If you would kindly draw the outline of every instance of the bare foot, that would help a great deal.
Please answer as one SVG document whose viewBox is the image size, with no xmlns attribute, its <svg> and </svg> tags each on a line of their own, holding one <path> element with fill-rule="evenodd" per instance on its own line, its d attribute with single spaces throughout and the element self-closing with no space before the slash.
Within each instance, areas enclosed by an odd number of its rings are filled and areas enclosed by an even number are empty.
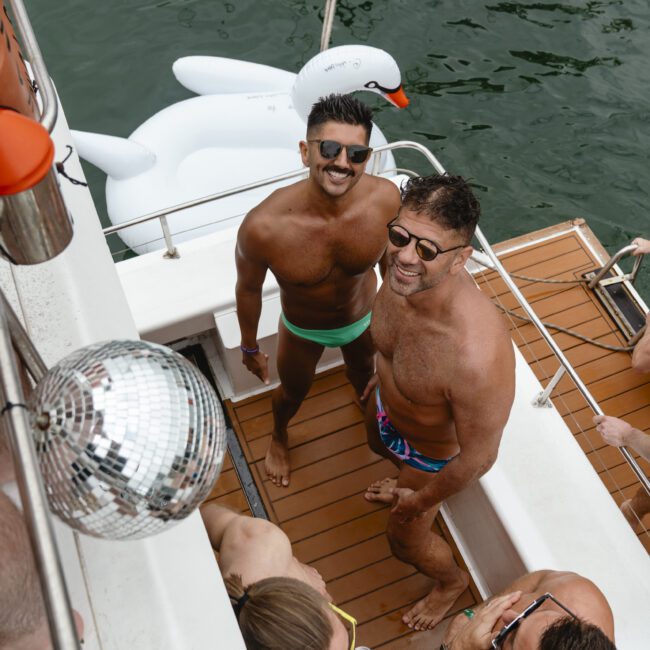
<svg viewBox="0 0 650 650">
<path fill-rule="evenodd" d="M 285 487 L 289 485 L 290 479 L 290 470 L 289 451 L 287 447 L 276 440 L 272 439 L 265 458 L 265 469 L 268 477 L 274 485 Z"/>
<path fill-rule="evenodd" d="M 393 503 L 393 489 L 396 487 L 397 479 L 393 478 L 386 478 L 372 483 L 368 488 L 364 496 L 366 500 L 391 504 Z"/>
<path fill-rule="evenodd" d="M 416 603 L 401 619 L 408 627 L 419 631 L 431 629 L 440 622 L 456 600 L 465 590 L 469 583 L 469 576 L 463 571 L 459 571 L 459 576 L 458 581 L 450 586 L 445 586 L 444 588 L 436 587 L 424 598 Z"/>
<path fill-rule="evenodd" d="M 621 503 L 620 509 L 629 523 L 636 532 L 641 532 L 641 522 L 639 521 L 639 517 L 634 510 L 632 503 L 632 499 L 627 499 Z"/>
</svg>

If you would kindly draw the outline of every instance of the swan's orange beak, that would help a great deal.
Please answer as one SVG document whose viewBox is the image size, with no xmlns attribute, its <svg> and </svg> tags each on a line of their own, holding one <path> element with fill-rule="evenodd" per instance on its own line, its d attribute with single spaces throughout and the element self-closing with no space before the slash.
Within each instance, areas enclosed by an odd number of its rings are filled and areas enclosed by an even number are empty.
<svg viewBox="0 0 650 650">
<path fill-rule="evenodd" d="M 386 94 L 386 98 L 394 105 L 399 108 L 404 108 L 409 105 L 409 99 L 405 94 L 401 85 L 396 92 L 388 93 Z"/>
</svg>

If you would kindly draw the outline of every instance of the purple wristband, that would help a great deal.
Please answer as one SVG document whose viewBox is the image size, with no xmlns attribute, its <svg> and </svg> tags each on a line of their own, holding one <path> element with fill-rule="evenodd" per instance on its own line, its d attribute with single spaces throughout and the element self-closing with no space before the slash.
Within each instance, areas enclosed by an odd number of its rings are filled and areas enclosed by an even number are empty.
<svg viewBox="0 0 650 650">
<path fill-rule="evenodd" d="M 259 346 L 256 346 L 252 348 L 248 348 L 243 345 L 240 345 L 240 349 L 244 354 L 253 355 L 258 353 L 259 351 Z"/>
</svg>

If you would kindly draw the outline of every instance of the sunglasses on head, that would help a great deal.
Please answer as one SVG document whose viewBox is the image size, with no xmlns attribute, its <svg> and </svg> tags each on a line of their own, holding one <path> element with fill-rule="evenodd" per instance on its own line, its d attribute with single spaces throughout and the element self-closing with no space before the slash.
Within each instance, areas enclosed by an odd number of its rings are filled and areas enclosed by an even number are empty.
<svg viewBox="0 0 650 650">
<path fill-rule="evenodd" d="M 389 240 L 395 246 L 401 248 L 405 247 L 410 243 L 411 239 L 415 239 L 415 247 L 418 257 L 424 261 L 432 261 L 440 254 L 465 247 L 465 244 L 452 247 L 447 249 L 443 249 L 434 242 L 427 239 L 417 237 L 408 231 L 403 227 L 394 223 L 397 217 L 387 225 Z"/>
<path fill-rule="evenodd" d="M 578 617 L 560 602 L 550 593 L 545 593 L 534 601 L 522 612 L 514 619 L 509 624 L 505 625 L 492 641 L 492 648 L 498 650 L 503 647 L 503 644 L 507 636 L 520 625 L 522 621 L 539 608 L 546 600 L 550 599 L 573 618 L 577 619 Z"/>
<path fill-rule="evenodd" d="M 365 162 L 372 151 L 372 148 L 367 146 L 351 144 L 352 145 L 345 145 L 333 140 L 320 140 L 316 139 L 307 141 L 311 143 L 318 143 L 320 155 L 326 159 L 336 159 L 340 154 L 344 146 L 347 153 L 347 157 L 350 162 L 354 164 L 359 164 Z"/>
</svg>

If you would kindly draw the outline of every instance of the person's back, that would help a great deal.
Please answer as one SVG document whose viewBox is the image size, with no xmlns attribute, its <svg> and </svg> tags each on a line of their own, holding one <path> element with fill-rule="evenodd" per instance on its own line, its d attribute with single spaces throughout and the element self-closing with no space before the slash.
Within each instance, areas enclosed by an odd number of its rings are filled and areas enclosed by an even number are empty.
<svg viewBox="0 0 650 650">
<path fill-rule="evenodd" d="M 269 521 L 240 515 L 215 504 L 206 504 L 200 509 L 212 546 L 219 554 L 219 566 L 248 650 L 306 650 L 350 650 L 348 632 L 339 617 L 343 614 L 332 604 L 323 579 L 317 571 L 301 563 L 293 556 L 290 542 L 285 533 Z"/>
</svg>

